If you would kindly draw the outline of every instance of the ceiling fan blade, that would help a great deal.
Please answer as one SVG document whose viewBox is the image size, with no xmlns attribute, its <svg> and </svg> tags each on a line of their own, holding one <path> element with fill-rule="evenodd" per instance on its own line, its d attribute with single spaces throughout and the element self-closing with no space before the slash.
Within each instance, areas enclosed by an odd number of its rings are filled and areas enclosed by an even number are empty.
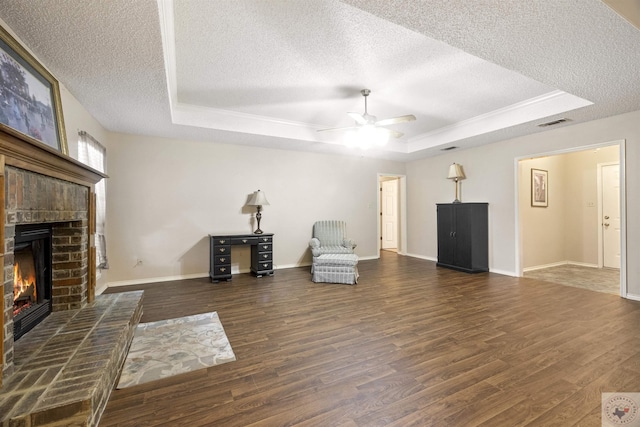
<svg viewBox="0 0 640 427">
<path fill-rule="evenodd" d="M 416 117 L 413 115 L 403 115 L 405 116 L 394 117 L 396 118 L 383 119 L 379 121 L 375 122 L 376 126 L 383 126 L 401 123 L 412 121 L 416 120 Z"/>
<path fill-rule="evenodd" d="M 363 125 L 368 123 L 367 120 L 362 114 L 353 112 L 348 112 L 347 114 L 356 121 L 357 124 Z"/>
<path fill-rule="evenodd" d="M 386 132 L 389 136 L 396 138 L 399 138 L 403 136 L 405 134 L 404 133 L 394 130 L 381 127 L 376 127 L 376 129 L 382 131 Z"/>
<path fill-rule="evenodd" d="M 321 129 L 317 130 L 317 132 L 334 131 L 342 130 L 355 129 L 359 127 L 360 126 L 349 126 L 347 127 L 329 128 L 325 129 Z"/>
</svg>

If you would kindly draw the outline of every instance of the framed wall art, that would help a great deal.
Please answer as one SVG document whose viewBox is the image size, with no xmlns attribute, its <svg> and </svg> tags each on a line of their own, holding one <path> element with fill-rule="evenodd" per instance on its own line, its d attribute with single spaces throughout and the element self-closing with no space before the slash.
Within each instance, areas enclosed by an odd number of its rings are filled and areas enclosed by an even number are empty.
<svg viewBox="0 0 640 427">
<path fill-rule="evenodd" d="M 64 154 L 68 154 L 62 111 L 60 94 L 58 81 L 0 25 L 0 129 L 19 138 L 44 144 Z"/>
<path fill-rule="evenodd" d="M 536 207 L 548 207 L 548 172 L 544 170 L 535 169 L 531 169 L 531 206 Z"/>
</svg>

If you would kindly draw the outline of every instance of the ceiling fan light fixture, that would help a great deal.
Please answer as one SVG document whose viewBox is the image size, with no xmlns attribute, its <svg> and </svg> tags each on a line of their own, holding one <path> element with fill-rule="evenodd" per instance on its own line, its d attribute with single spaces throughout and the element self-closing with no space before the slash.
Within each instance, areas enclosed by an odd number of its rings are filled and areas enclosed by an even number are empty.
<svg viewBox="0 0 640 427">
<path fill-rule="evenodd" d="M 377 117 L 368 113 L 367 104 L 367 98 L 371 92 L 368 88 L 360 91 L 364 98 L 365 104 L 365 109 L 364 113 L 347 112 L 347 113 L 355 122 L 354 126 L 323 129 L 319 129 L 318 132 L 331 131 L 342 131 L 349 130 L 344 134 L 343 141 L 349 147 L 358 147 L 362 149 L 367 149 L 373 146 L 381 147 L 387 144 L 390 137 L 399 138 L 403 136 L 402 132 L 386 128 L 386 126 L 417 120 L 414 115 L 406 115 L 386 119 L 378 120 Z"/>
<path fill-rule="evenodd" d="M 353 148 L 359 148 L 365 150 L 370 148 L 373 146 L 381 147 L 387 144 L 390 135 L 385 130 L 372 125 L 363 125 L 356 129 L 346 132 L 344 138 L 345 146 Z"/>
</svg>

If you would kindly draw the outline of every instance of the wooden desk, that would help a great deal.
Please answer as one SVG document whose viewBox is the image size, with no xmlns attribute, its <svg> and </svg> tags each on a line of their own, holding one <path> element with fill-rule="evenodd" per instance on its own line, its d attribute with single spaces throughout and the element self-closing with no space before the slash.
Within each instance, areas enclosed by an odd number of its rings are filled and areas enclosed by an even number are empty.
<svg viewBox="0 0 640 427">
<path fill-rule="evenodd" d="M 231 268 L 231 246 L 238 245 L 251 245 L 251 272 L 258 277 L 274 274 L 273 265 L 273 233 L 266 233 L 262 234 L 210 234 L 210 277 L 213 282 L 232 279 Z"/>
</svg>

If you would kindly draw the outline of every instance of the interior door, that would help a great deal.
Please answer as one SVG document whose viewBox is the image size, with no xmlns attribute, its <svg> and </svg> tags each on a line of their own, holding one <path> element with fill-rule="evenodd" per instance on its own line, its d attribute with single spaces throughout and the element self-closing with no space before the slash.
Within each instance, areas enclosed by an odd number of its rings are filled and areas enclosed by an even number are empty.
<svg viewBox="0 0 640 427">
<path fill-rule="evenodd" d="M 620 247 L 621 243 L 620 236 L 620 202 L 619 198 L 620 192 L 620 180 L 619 165 L 602 165 L 602 216 L 601 220 L 603 240 L 603 267 L 620 268 Z"/>
<path fill-rule="evenodd" d="M 398 179 L 386 181 L 381 182 L 381 200 L 382 208 L 381 212 L 382 218 L 382 249 L 397 249 L 398 245 L 398 214 L 397 210 L 398 200 Z"/>
</svg>

